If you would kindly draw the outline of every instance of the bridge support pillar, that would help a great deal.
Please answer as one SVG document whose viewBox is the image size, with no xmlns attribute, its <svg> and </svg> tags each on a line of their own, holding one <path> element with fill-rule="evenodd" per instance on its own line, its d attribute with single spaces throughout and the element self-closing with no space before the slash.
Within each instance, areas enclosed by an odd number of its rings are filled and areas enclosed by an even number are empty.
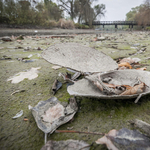
<svg viewBox="0 0 150 150">
<path fill-rule="evenodd" d="M 104 29 L 104 24 L 103 27 Z"/>
<path fill-rule="evenodd" d="M 129 30 L 133 31 L 133 25 L 131 25 L 131 29 Z"/>
<path fill-rule="evenodd" d="M 133 25 L 131 27 L 133 30 Z"/>
<path fill-rule="evenodd" d="M 117 24 L 115 24 L 115 32 L 117 32 Z"/>
<path fill-rule="evenodd" d="M 142 31 L 144 31 L 145 30 L 143 25 L 142 27 Z"/>
<path fill-rule="evenodd" d="M 133 29 L 133 25 L 129 25 L 129 30 L 132 31 Z"/>
</svg>

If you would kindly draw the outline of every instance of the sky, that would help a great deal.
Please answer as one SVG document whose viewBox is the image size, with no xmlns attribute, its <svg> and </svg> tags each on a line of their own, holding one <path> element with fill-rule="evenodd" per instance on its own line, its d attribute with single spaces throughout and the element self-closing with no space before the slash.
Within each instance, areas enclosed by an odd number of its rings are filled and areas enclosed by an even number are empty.
<svg viewBox="0 0 150 150">
<path fill-rule="evenodd" d="M 126 19 L 126 15 L 131 9 L 132 8 L 140 5 L 145 2 L 143 1 L 145 0 L 96 0 L 98 1 L 94 3 L 97 4 L 105 4 L 106 8 L 105 18 L 104 16 L 103 18 L 102 16 L 101 21 L 122 21 Z"/>
</svg>

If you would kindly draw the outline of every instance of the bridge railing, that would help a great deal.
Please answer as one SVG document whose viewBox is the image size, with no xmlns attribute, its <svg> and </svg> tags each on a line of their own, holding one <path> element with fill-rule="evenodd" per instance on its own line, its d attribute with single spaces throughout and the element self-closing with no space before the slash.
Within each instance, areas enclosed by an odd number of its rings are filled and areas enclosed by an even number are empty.
<svg viewBox="0 0 150 150">
<path fill-rule="evenodd" d="M 91 24 L 96 25 L 116 25 L 114 24 L 119 25 L 137 25 L 137 22 L 135 21 L 93 21 L 93 23 Z"/>
<path fill-rule="evenodd" d="M 136 25 L 139 24 L 135 21 L 93 21 L 92 24 L 95 25 Z M 87 25 L 89 24 L 87 23 L 82 23 Z"/>
</svg>

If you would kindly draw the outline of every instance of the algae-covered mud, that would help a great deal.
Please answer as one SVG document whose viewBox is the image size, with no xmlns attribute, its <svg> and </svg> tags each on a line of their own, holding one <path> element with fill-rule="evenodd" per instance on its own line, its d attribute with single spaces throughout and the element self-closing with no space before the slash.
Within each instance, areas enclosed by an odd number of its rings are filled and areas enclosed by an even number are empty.
<svg viewBox="0 0 150 150">
<path fill-rule="evenodd" d="M 120 58 L 137 58 L 142 59 L 136 67 L 146 67 L 148 72 L 150 69 L 150 32 L 133 32 L 129 33 L 125 32 L 126 33 L 120 33 L 102 34 L 105 38 L 105 40 L 95 40 L 96 34 L 91 34 L 73 35 L 74 38 L 66 37 L 59 37 L 51 38 L 51 36 L 24 36 L 24 39 L 16 39 L 16 37 L 12 37 L 12 41 L 6 42 L 1 39 L 0 42 L 0 150 L 39 150 L 44 144 L 44 133 L 38 128 L 31 112 L 28 108 L 28 105 L 35 106 L 40 101 L 44 101 L 53 96 L 51 89 L 54 81 L 58 78 L 64 84 L 57 92 L 55 96 L 61 101 L 62 105 L 67 106 L 68 100 L 71 96 L 67 93 L 67 87 L 62 78 L 58 76 L 59 72 L 66 73 L 67 69 L 65 68 L 61 68 L 56 70 L 51 67 L 55 66 L 41 58 L 40 54 L 51 45 L 59 43 L 79 43 L 85 46 L 91 47 L 106 54 L 116 60 Z M 119 130 L 123 128 L 134 129 L 134 127 L 128 122 L 134 119 L 140 119 L 150 124 L 150 95 L 142 97 L 137 104 L 133 103 L 135 99 L 119 99 L 119 100 L 87 98 L 77 97 L 78 106 L 79 110 L 71 121 L 59 127 L 58 130 L 65 130 L 69 129 L 73 130 L 106 133 L 113 129 Z M 98 135 L 91 135 L 75 133 L 55 133 L 48 135 L 48 140 L 54 140 L 58 141 L 71 139 L 76 140 L 82 140 L 92 145 L 90 150 L 101 150 L 108 149 L 103 145 L 98 145 L 94 142 L 102 136 Z M 38 68 L 37 73 L 35 78 L 29 79 L 26 78 L 18 83 L 12 83 L 9 79 L 21 72 L 27 72 L 31 70 L 31 68 Z M 15 119 L 11 118 L 23 109 L 23 115 L 20 117 Z"/>
</svg>

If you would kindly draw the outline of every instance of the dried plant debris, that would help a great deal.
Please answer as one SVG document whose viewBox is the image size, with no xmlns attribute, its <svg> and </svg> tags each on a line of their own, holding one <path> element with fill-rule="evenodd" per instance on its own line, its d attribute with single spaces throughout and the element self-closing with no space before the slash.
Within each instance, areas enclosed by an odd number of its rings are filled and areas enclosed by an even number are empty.
<svg viewBox="0 0 150 150">
<path fill-rule="evenodd" d="M 72 80 L 76 80 L 79 76 L 80 78 L 81 73 L 79 72 L 75 72 L 75 73 L 71 78 Z"/>
<path fill-rule="evenodd" d="M 130 58 L 125 58 L 121 59 L 119 63 L 128 62 L 129 64 L 133 64 L 137 63 L 141 61 L 141 59 L 137 58 L 132 58 L 128 57 Z"/>
<path fill-rule="evenodd" d="M 51 67 L 56 70 L 61 68 L 63 67 L 59 66 L 56 65 Z"/>
<path fill-rule="evenodd" d="M 64 80 L 65 81 L 70 83 L 74 83 L 74 82 L 71 78 L 71 73 L 70 75 L 67 71 L 66 74 L 61 73 L 60 72 L 58 76 L 62 76 Z"/>
<path fill-rule="evenodd" d="M 23 110 L 21 110 L 21 111 L 17 113 L 14 117 L 11 118 L 15 119 L 21 117 L 23 114 Z"/>
<path fill-rule="evenodd" d="M 129 95 L 140 94 L 144 92 L 145 91 L 146 85 L 146 84 L 142 82 L 139 84 L 134 86 L 129 88 L 130 89 L 127 89 L 122 93 L 119 95 Z"/>
<path fill-rule="evenodd" d="M 13 95 L 17 93 L 24 92 L 25 92 L 25 90 L 21 89 L 23 90 L 17 90 L 10 94 Z"/>
<path fill-rule="evenodd" d="M 128 69 L 132 69 L 132 66 L 127 62 L 123 62 L 119 64 L 118 65 L 119 69 L 122 67 L 126 67 Z"/>
<path fill-rule="evenodd" d="M 132 58 L 128 57 L 130 58 L 124 58 L 120 60 L 119 58 L 119 60 L 118 64 L 119 62 L 118 66 L 119 68 L 118 67 L 119 70 L 132 69 L 134 67 L 136 66 L 134 65 L 141 65 L 138 63 L 142 60 L 138 58 Z M 143 70 L 143 69 L 139 69 L 142 70 Z M 144 70 L 145 70 L 146 69 L 144 69 Z"/>
<path fill-rule="evenodd" d="M 143 71 L 147 69 L 147 67 L 143 67 L 141 68 L 136 68 L 136 70 L 142 70 Z"/>
<path fill-rule="evenodd" d="M 102 72 L 117 69 L 118 65 L 117 64 L 112 58 L 97 50 L 93 48 L 84 46 L 77 43 L 60 43 L 62 44 L 57 44 L 53 45 L 47 49 L 48 50 L 43 51 L 42 56 L 44 59 L 53 64 L 56 64 L 65 67 L 70 68 L 77 71 L 82 72 Z"/>
<path fill-rule="evenodd" d="M 150 124 L 147 123 L 141 120 L 137 119 L 133 120 L 129 122 L 134 125 L 136 127 L 140 129 L 149 136 L 150 136 Z"/>
<path fill-rule="evenodd" d="M 31 106 L 32 113 L 34 117 L 38 127 L 45 133 L 45 140 L 46 142 L 47 133 L 53 133 L 60 125 L 64 124 L 72 119 L 75 114 L 76 113 L 78 108 L 77 105 L 75 98 L 70 98 L 69 100 L 69 104 L 65 107 L 62 105 L 61 105 L 59 101 L 56 97 L 53 97 L 45 101 L 41 101 L 34 107 L 32 108 Z"/>
<path fill-rule="evenodd" d="M 117 98 L 133 98 L 138 96 L 139 95 L 141 96 L 150 93 L 150 72 L 145 71 L 145 72 L 138 70 L 117 70 L 119 71 L 114 71 L 106 73 L 100 74 L 100 73 L 87 76 L 83 79 L 76 82 L 74 84 L 67 88 L 67 90 L 70 95 L 81 96 L 108 98 L 116 99 Z"/>
<path fill-rule="evenodd" d="M 71 140 L 61 141 L 53 141 L 51 140 L 46 143 L 41 149 L 42 150 L 79 150 L 83 149 L 84 150 L 88 150 L 90 149 L 90 145 L 83 141 L 75 140 L 69 139 Z"/>
<path fill-rule="evenodd" d="M 11 81 L 11 83 L 18 83 L 22 81 L 27 78 L 27 79 L 31 80 L 38 77 L 38 69 L 42 68 L 40 67 L 34 68 L 32 67 L 31 69 L 26 71 L 27 72 L 20 72 L 16 74 L 12 77 L 11 76 L 8 80 L 7 78 L 7 81 Z"/>
<path fill-rule="evenodd" d="M 0 39 L 6 42 L 9 42 L 13 40 L 9 37 L 7 36 L 3 37 Z"/>
<path fill-rule="evenodd" d="M 62 76 L 65 81 L 70 83 L 74 83 L 79 76 L 80 78 L 81 73 L 79 72 L 75 72 L 73 76 L 69 73 L 67 71 L 66 74 L 60 73 L 59 72 L 59 76 Z"/>
<path fill-rule="evenodd" d="M 54 96 L 56 92 L 62 87 L 62 83 L 58 80 L 56 79 L 53 84 L 52 87 L 52 92 Z"/>
<path fill-rule="evenodd" d="M 118 131 L 114 129 L 110 131 L 109 132 L 109 133 L 104 136 L 96 141 L 97 144 L 106 144 L 107 148 L 113 150 L 149 150 L 150 148 L 150 139 L 146 136 L 135 130 L 131 130 L 124 128 Z"/>
</svg>

